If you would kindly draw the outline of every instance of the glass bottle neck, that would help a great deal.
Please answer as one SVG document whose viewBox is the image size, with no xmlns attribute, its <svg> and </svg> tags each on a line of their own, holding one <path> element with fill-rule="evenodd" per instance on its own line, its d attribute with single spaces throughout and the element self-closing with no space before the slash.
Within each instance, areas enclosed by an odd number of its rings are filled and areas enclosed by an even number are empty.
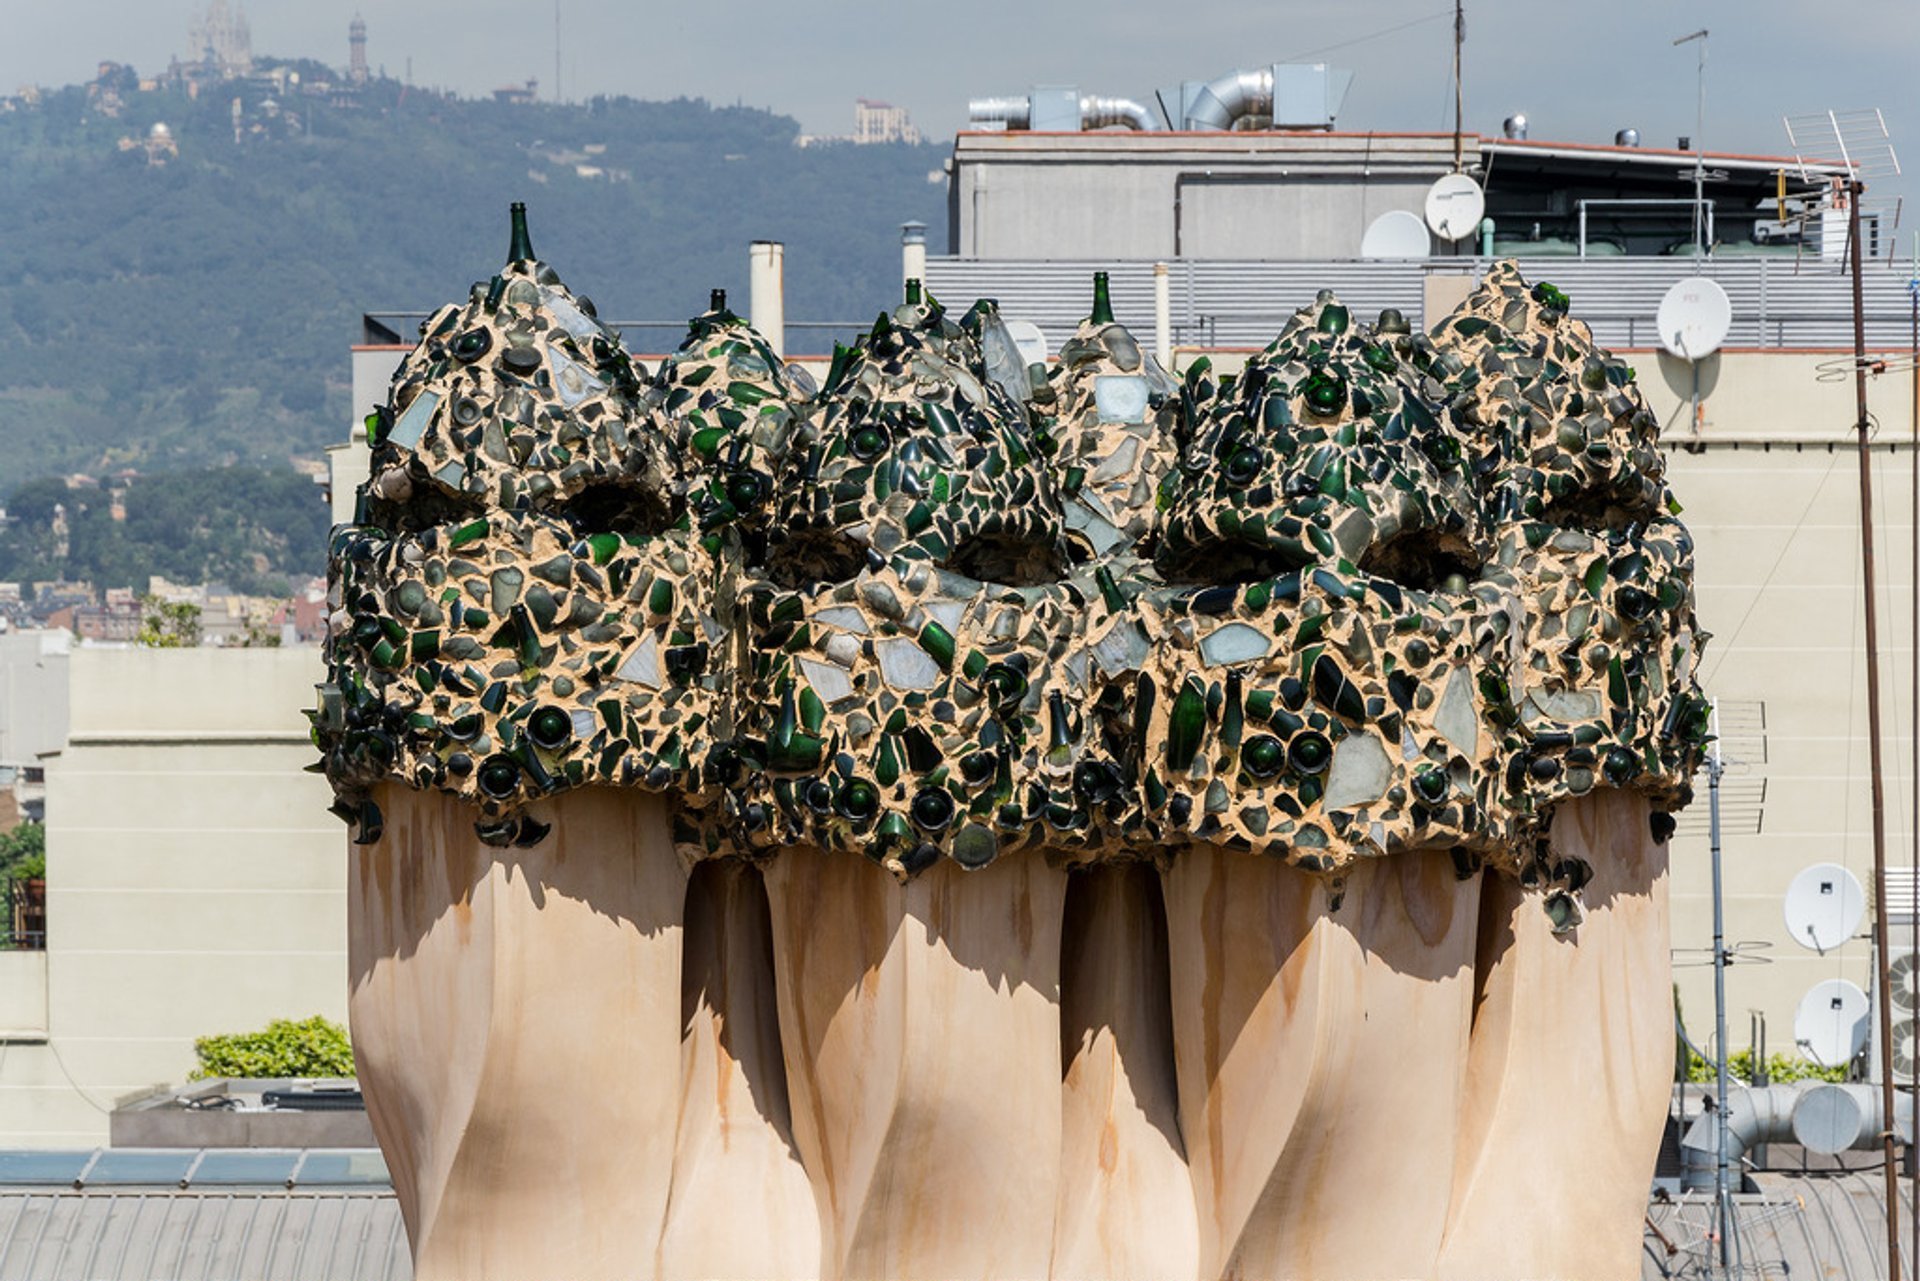
<svg viewBox="0 0 1920 1281">
<path fill-rule="evenodd" d="M 511 237 L 508 262 L 532 261 L 535 257 L 528 229 L 525 203 L 515 201 L 511 206 Z"/>
</svg>

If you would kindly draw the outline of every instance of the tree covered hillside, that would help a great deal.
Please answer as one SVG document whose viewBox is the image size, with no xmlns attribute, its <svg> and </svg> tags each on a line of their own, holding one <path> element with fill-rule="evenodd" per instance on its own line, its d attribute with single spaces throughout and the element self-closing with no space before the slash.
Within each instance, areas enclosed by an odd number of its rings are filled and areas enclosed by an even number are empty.
<svg viewBox="0 0 1920 1281">
<path fill-rule="evenodd" d="M 35 476 L 64 471 L 277 462 L 339 440 L 358 406 L 348 406 L 347 351 L 362 311 L 425 310 L 458 296 L 503 260 L 510 200 L 529 202 L 535 248 L 609 319 L 664 319 L 696 314 L 715 285 L 744 293 L 748 241 L 785 240 L 789 319 L 870 319 L 897 291 L 899 223 L 924 220 L 935 244 L 944 238 L 945 187 L 927 180 L 946 154 L 944 146 L 794 146 L 796 122 L 767 112 L 688 101 L 599 100 L 577 107 L 456 100 L 384 81 L 328 100 L 289 92 L 283 104 L 257 81 L 234 82 L 190 98 L 182 88 L 143 92 L 125 71 L 121 83 L 70 87 L 0 115 L 0 494 Z M 153 165 L 145 142 L 165 122 L 179 153 Z"/>
<path fill-rule="evenodd" d="M 122 493 L 123 510 L 115 515 L 112 492 L 99 488 L 68 489 L 62 480 L 50 477 L 22 483 L 8 499 L 8 520 L 0 529 L 0 581 L 72 580 L 90 582 L 98 588 L 129 587 L 144 591 L 152 574 L 188 584 L 217 581 L 246 594 L 285 595 L 297 579 L 324 572 L 329 511 L 312 480 L 289 469 L 268 470 L 244 465 L 142 476 Z"/>
</svg>

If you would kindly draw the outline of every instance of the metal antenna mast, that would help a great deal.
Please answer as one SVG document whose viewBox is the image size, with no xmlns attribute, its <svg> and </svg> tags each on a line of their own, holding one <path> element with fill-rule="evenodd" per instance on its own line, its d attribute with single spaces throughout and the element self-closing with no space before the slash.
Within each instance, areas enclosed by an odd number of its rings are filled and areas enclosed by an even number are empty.
<svg viewBox="0 0 1920 1281">
<path fill-rule="evenodd" d="M 1718 705 L 1713 703 L 1713 738 L 1707 762 L 1709 784 L 1711 869 L 1713 918 L 1713 963 L 1715 998 L 1716 1134 L 1715 1211 L 1718 1222 L 1719 1261 L 1723 1274 L 1730 1268 L 1730 1245 L 1737 1228 L 1732 1211 L 1727 1115 L 1729 1084 L 1725 982 L 1725 968 L 1730 955 L 1725 945 L 1722 880 L 1721 815 L 1720 790 L 1724 767 L 1720 751 Z"/>
<path fill-rule="evenodd" d="M 1457 174 L 1463 170 L 1463 106 L 1462 57 L 1464 38 L 1464 23 L 1463 0 L 1455 0 L 1454 11 L 1454 49 L 1453 70 L 1455 93 L 1454 170 Z"/>
<path fill-rule="evenodd" d="M 1704 70 L 1707 54 L 1708 29 L 1703 28 L 1672 41 L 1674 46 L 1698 41 L 1696 133 L 1691 140 L 1695 156 L 1693 222 L 1693 257 L 1697 266 L 1704 252 L 1703 188 L 1704 184 L 1704 105 L 1705 101 Z"/>
</svg>

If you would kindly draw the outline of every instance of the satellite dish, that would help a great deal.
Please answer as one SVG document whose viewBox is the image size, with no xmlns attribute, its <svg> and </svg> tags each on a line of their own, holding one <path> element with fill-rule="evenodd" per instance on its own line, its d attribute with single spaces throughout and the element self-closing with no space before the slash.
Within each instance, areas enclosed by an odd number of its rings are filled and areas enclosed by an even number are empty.
<svg viewBox="0 0 1920 1281">
<path fill-rule="evenodd" d="M 1867 1037 L 1869 1006 L 1868 997 L 1858 985 L 1846 980 L 1834 979 L 1816 984 L 1802 999 L 1794 1019 L 1795 1041 L 1819 1064 L 1829 1067 L 1840 1067 L 1850 1063 L 1864 1045 Z"/>
<path fill-rule="evenodd" d="M 1431 248 L 1428 227 L 1417 214 L 1404 210 L 1392 210 L 1373 220 L 1363 235 L 1360 251 L 1361 258 L 1380 259 L 1410 259 L 1428 257 Z"/>
<path fill-rule="evenodd" d="M 1430 189 L 1425 200 L 1425 222 L 1434 234 L 1450 242 L 1460 240 L 1473 234 L 1478 228 L 1485 211 L 1484 193 L 1478 183 L 1468 175 L 1456 173 L 1442 177 Z"/>
<path fill-rule="evenodd" d="M 1668 352 L 1685 360 L 1699 360 L 1717 352 L 1729 333 L 1732 316 L 1730 299 L 1723 288 L 1714 281 L 1703 277 L 1691 277 L 1677 282 L 1668 290 L 1658 309 L 1656 322 L 1661 342 Z"/>
<path fill-rule="evenodd" d="M 1824 954 L 1851 939 L 1859 927 L 1865 911 L 1865 895 L 1860 881 L 1845 867 L 1832 863 L 1819 863 L 1804 869 L 1791 881 L 1784 900 L 1784 917 L 1790 937 L 1801 946 Z"/>
<path fill-rule="evenodd" d="M 1005 319 L 1005 325 L 1026 364 L 1045 364 L 1049 354 L 1046 337 L 1036 324 L 1023 320 Z"/>
</svg>

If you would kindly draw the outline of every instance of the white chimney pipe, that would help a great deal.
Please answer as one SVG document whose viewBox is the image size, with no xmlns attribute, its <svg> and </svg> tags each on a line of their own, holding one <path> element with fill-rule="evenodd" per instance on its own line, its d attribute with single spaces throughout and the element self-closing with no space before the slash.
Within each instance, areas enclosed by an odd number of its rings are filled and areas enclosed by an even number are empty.
<svg viewBox="0 0 1920 1281">
<path fill-rule="evenodd" d="M 753 241 L 750 247 L 750 262 L 749 321 L 762 335 L 776 354 L 784 358 L 784 243 L 775 241 Z"/>
<path fill-rule="evenodd" d="M 1156 355 L 1163 368 L 1172 371 L 1170 280 L 1169 265 L 1164 262 L 1156 262 L 1154 266 L 1154 291 Z"/>
<path fill-rule="evenodd" d="M 924 282 L 926 278 L 926 225 L 918 221 L 908 221 L 901 225 L 902 263 L 902 282 L 918 279 Z"/>
</svg>

